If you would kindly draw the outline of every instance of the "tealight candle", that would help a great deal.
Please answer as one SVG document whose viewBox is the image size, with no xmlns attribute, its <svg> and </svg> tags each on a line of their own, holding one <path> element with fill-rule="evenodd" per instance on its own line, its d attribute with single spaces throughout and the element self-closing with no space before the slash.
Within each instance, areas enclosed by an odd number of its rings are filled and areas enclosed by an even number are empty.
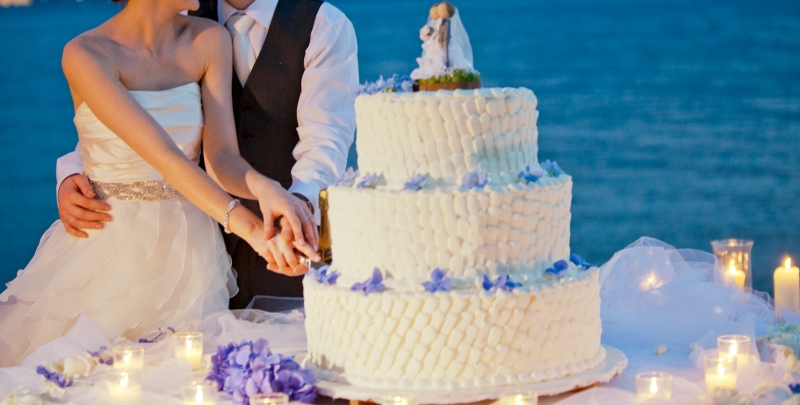
<svg viewBox="0 0 800 405">
<path fill-rule="evenodd" d="M 217 405 L 217 390 L 215 386 L 207 382 L 193 382 L 181 387 L 182 391 L 183 405 Z"/>
<path fill-rule="evenodd" d="M 115 369 L 132 369 L 141 370 L 144 366 L 144 350 L 142 347 L 134 346 L 120 346 L 112 349 L 113 359 L 113 365 Z"/>
<path fill-rule="evenodd" d="M 514 392 L 502 393 L 499 398 L 498 403 L 500 405 L 538 405 L 538 394 L 528 391 L 523 392 Z"/>
<path fill-rule="evenodd" d="M 671 399 L 673 376 L 669 374 L 660 372 L 648 372 L 644 373 L 636 374 L 636 380 L 637 394 L 640 400 L 661 399 Z"/>
<path fill-rule="evenodd" d="M 115 404 L 134 404 L 138 402 L 141 392 L 141 388 L 140 375 L 138 370 L 130 369 L 121 369 L 108 372 L 109 386 L 109 390 L 112 398 Z"/>
<path fill-rule="evenodd" d="M 725 239 L 723 240 L 716 240 L 711 242 L 714 254 L 722 265 L 722 271 L 720 275 L 725 284 L 732 286 L 740 290 L 748 290 L 752 288 L 751 252 L 754 241 L 739 239 Z"/>
<path fill-rule="evenodd" d="M 382 397 L 380 403 L 382 405 L 417 405 L 418 401 L 416 397 L 405 394 L 401 395 L 387 395 Z"/>
<path fill-rule="evenodd" d="M 179 332 L 174 335 L 178 345 L 175 349 L 175 354 L 176 358 L 181 358 L 186 359 L 193 370 L 201 369 L 203 353 L 203 334 L 199 332 Z"/>
<path fill-rule="evenodd" d="M 708 354 L 704 357 L 705 369 L 705 379 L 708 394 L 712 395 L 715 388 L 722 388 L 735 389 L 737 380 L 737 356 L 720 355 L 718 352 L 712 354 Z"/>
<path fill-rule="evenodd" d="M 730 284 L 737 287 L 740 290 L 744 290 L 745 286 L 746 276 L 745 272 L 737 269 L 734 261 L 732 260 L 730 263 L 727 274 L 727 276 L 730 280 Z"/>
<path fill-rule="evenodd" d="M 796 313 L 800 313 L 800 268 L 791 266 L 791 258 L 787 258 L 783 266 L 776 269 L 774 273 L 774 293 L 775 307 L 780 315 L 784 307 Z"/>
<path fill-rule="evenodd" d="M 249 405 L 286 405 L 289 403 L 289 399 L 287 395 L 279 392 L 274 392 L 270 393 L 260 393 L 250 397 L 249 401 Z"/>
<path fill-rule="evenodd" d="M 750 348 L 750 339 L 748 336 L 740 335 L 724 335 L 717 338 L 719 353 L 721 355 L 737 356 L 737 369 L 743 369 L 749 364 Z"/>
</svg>

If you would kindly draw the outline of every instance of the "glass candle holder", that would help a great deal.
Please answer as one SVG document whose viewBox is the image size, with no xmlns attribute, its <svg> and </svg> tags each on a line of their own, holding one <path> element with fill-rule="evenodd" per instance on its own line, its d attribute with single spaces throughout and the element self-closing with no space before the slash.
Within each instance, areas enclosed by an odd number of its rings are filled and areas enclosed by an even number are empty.
<svg viewBox="0 0 800 405">
<path fill-rule="evenodd" d="M 108 373 L 109 389 L 112 398 L 115 404 L 134 404 L 138 402 L 141 394 L 141 384 L 140 371 L 133 369 L 117 369 Z"/>
<path fill-rule="evenodd" d="M 747 290 L 752 289 L 751 252 L 753 244 L 753 240 L 733 239 L 725 239 L 721 240 L 715 240 L 711 242 L 714 253 L 724 268 L 723 277 L 726 283 L 742 290 Z"/>
<path fill-rule="evenodd" d="M 641 400 L 660 399 L 671 399 L 673 376 L 669 374 L 660 372 L 647 372 L 645 373 L 640 373 L 636 375 L 636 385 L 638 398 Z"/>
<path fill-rule="evenodd" d="M 199 381 L 184 385 L 181 387 L 183 403 L 185 405 L 217 405 L 217 389 L 216 385 L 203 381 Z"/>
<path fill-rule="evenodd" d="M 287 395 L 283 393 L 275 392 L 270 393 L 260 393 L 255 395 L 249 399 L 249 405 L 286 405 L 289 403 L 289 399 Z"/>
<path fill-rule="evenodd" d="M 718 352 L 712 354 L 708 354 L 704 357 L 705 373 L 705 379 L 708 394 L 712 395 L 715 388 L 722 388 L 735 389 L 737 380 L 737 356 L 720 355 Z"/>
<path fill-rule="evenodd" d="M 743 335 L 724 335 L 717 338 L 719 354 L 721 356 L 733 356 L 737 357 L 737 369 L 744 369 L 749 364 L 750 350 L 750 337 Z"/>
<path fill-rule="evenodd" d="M 386 395 L 381 398 L 380 405 L 418 405 L 418 400 L 416 396 L 405 394 L 400 395 Z"/>
<path fill-rule="evenodd" d="M 112 348 L 113 362 L 113 367 L 116 369 L 130 369 L 141 370 L 144 366 L 144 350 L 142 347 L 134 346 L 121 346 Z"/>
<path fill-rule="evenodd" d="M 199 332 L 178 332 L 173 335 L 177 342 L 177 346 L 175 349 L 175 357 L 181 359 L 186 359 L 193 370 L 197 370 L 201 368 L 202 364 L 203 350 L 203 334 Z"/>
<path fill-rule="evenodd" d="M 536 393 L 529 391 L 514 391 L 501 394 L 498 400 L 498 405 L 538 405 L 538 396 Z"/>
</svg>

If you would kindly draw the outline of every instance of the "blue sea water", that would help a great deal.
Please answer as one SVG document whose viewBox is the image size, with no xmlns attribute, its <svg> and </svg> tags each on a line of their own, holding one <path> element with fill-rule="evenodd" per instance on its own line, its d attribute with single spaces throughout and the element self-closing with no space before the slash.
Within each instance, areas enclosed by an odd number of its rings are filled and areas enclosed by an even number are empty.
<svg viewBox="0 0 800 405">
<path fill-rule="evenodd" d="M 594 262 L 602 262 L 641 236 L 652 236 L 679 247 L 710 250 L 709 240 L 728 237 L 753 238 L 754 287 L 769 292 L 772 288 L 771 272 L 788 253 L 800 260 L 800 2 L 793 0 L 654 0 L 642 1 L 620 0 L 457 0 L 485 86 L 526 86 L 539 96 L 540 159 L 557 160 L 574 178 L 571 248 Z M 32 256 L 40 236 L 56 218 L 54 167 L 56 158 L 73 149 L 77 138 L 72 123 L 72 103 L 59 65 L 62 46 L 71 38 L 111 17 L 119 8 L 105 0 L 35 0 L 31 7 L 0 9 L 0 264 L 0 282 L 11 280 Z M 418 34 L 432 0 L 331 0 L 352 19 L 358 38 L 361 80 L 411 71 L 420 52 Z"/>
</svg>

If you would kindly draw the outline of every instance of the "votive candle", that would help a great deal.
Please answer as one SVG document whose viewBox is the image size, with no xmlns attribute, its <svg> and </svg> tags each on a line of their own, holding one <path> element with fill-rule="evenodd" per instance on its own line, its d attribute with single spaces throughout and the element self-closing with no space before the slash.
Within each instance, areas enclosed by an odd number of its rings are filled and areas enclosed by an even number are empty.
<svg viewBox="0 0 800 405">
<path fill-rule="evenodd" d="M 115 404 L 134 404 L 138 402 L 141 394 L 141 388 L 140 371 L 133 369 L 119 369 L 108 372 L 109 389 L 111 396 Z"/>
<path fill-rule="evenodd" d="M 175 357 L 181 359 L 181 358 L 186 359 L 193 370 L 201 369 L 203 353 L 203 334 L 199 332 L 179 332 L 174 335 L 178 345 L 175 349 Z"/>
<path fill-rule="evenodd" d="M 418 405 L 418 399 L 414 396 L 406 394 L 400 395 L 387 395 L 382 397 L 380 403 L 382 405 Z"/>
<path fill-rule="evenodd" d="M 637 394 L 640 400 L 659 399 L 671 399 L 673 376 L 669 374 L 661 372 L 644 372 L 636 375 L 636 380 Z"/>
<path fill-rule="evenodd" d="M 134 346 L 121 346 L 112 348 L 113 362 L 113 367 L 116 369 L 132 369 L 141 370 L 144 366 L 144 350 L 142 347 Z"/>
<path fill-rule="evenodd" d="M 181 387 L 183 402 L 184 405 L 217 405 L 217 387 L 205 381 L 200 382 L 193 382 Z"/>
<path fill-rule="evenodd" d="M 249 405 L 286 405 L 289 403 L 289 399 L 287 395 L 283 393 L 277 392 L 273 392 L 271 393 L 260 393 L 250 397 L 249 401 Z"/>
<path fill-rule="evenodd" d="M 791 266 L 792 263 L 791 258 L 787 258 L 782 266 L 775 269 L 774 276 L 774 294 L 775 306 L 780 316 L 782 309 L 786 308 L 796 313 L 800 313 L 800 269 L 795 266 Z"/>
<path fill-rule="evenodd" d="M 500 395 L 498 403 L 501 405 L 538 405 L 538 394 L 530 391 L 518 391 L 516 392 L 511 392 L 503 393 Z"/>
<path fill-rule="evenodd" d="M 743 335 L 724 335 L 717 338 L 719 354 L 721 356 L 728 355 L 737 357 L 737 369 L 743 369 L 748 366 L 750 353 L 750 337 Z"/>
<path fill-rule="evenodd" d="M 707 354 L 704 358 L 705 368 L 705 379 L 708 394 L 712 395 L 715 388 L 722 388 L 735 389 L 737 380 L 737 356 L 722 355 L 718 353 Z"/>
</svg>

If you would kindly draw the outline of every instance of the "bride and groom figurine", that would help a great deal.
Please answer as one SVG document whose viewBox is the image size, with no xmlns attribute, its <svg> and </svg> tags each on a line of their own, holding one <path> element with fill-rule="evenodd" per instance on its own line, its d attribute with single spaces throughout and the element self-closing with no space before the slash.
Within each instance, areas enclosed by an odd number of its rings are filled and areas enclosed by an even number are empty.
<svg viewBox="0 0 800 405">
<path fill-rule="evenodd" d="M 340 10 L 319 0 L 128 0 L 121 11 L 102 25 L 75 38 L 65 48 L 62 63 L 75 104 L 75 123 L 80 140 L 76 151 L 60 159 L 57 167 L 59 220 L 46 231 L 31 261 L 0 295 L 0 366 L 15 366 L 40 347 L 68 333 L 84 315 L 99 323 L 111 335 L 134 340 L 159 327 L 190 327 L 210 315 L 245 307 L 255 295 L 302 296 L 302 274 L 307 270 L 297 259 L 300 254 L 316 258 L 319 192 L 342 174 L 355 129 L 354 97 L 358 82 L 357 49 L 353 25 Z"/>
<path fill-rule="evenodd" d="M 415 80 L 427 79 L 446 75 L 457 69 L 469 72 L 474 71 L 472 50 L 467 33 L 461 21 L 457 8 L 450 1 L 444 1 L 433 5 L 430 9 L 428 22 L 420 30 L 420 38 L 423 42 L 422 46 L 423 54 L 417 60 L 419 67 L 412 72 L 410 77 Z"/>
</svg>

